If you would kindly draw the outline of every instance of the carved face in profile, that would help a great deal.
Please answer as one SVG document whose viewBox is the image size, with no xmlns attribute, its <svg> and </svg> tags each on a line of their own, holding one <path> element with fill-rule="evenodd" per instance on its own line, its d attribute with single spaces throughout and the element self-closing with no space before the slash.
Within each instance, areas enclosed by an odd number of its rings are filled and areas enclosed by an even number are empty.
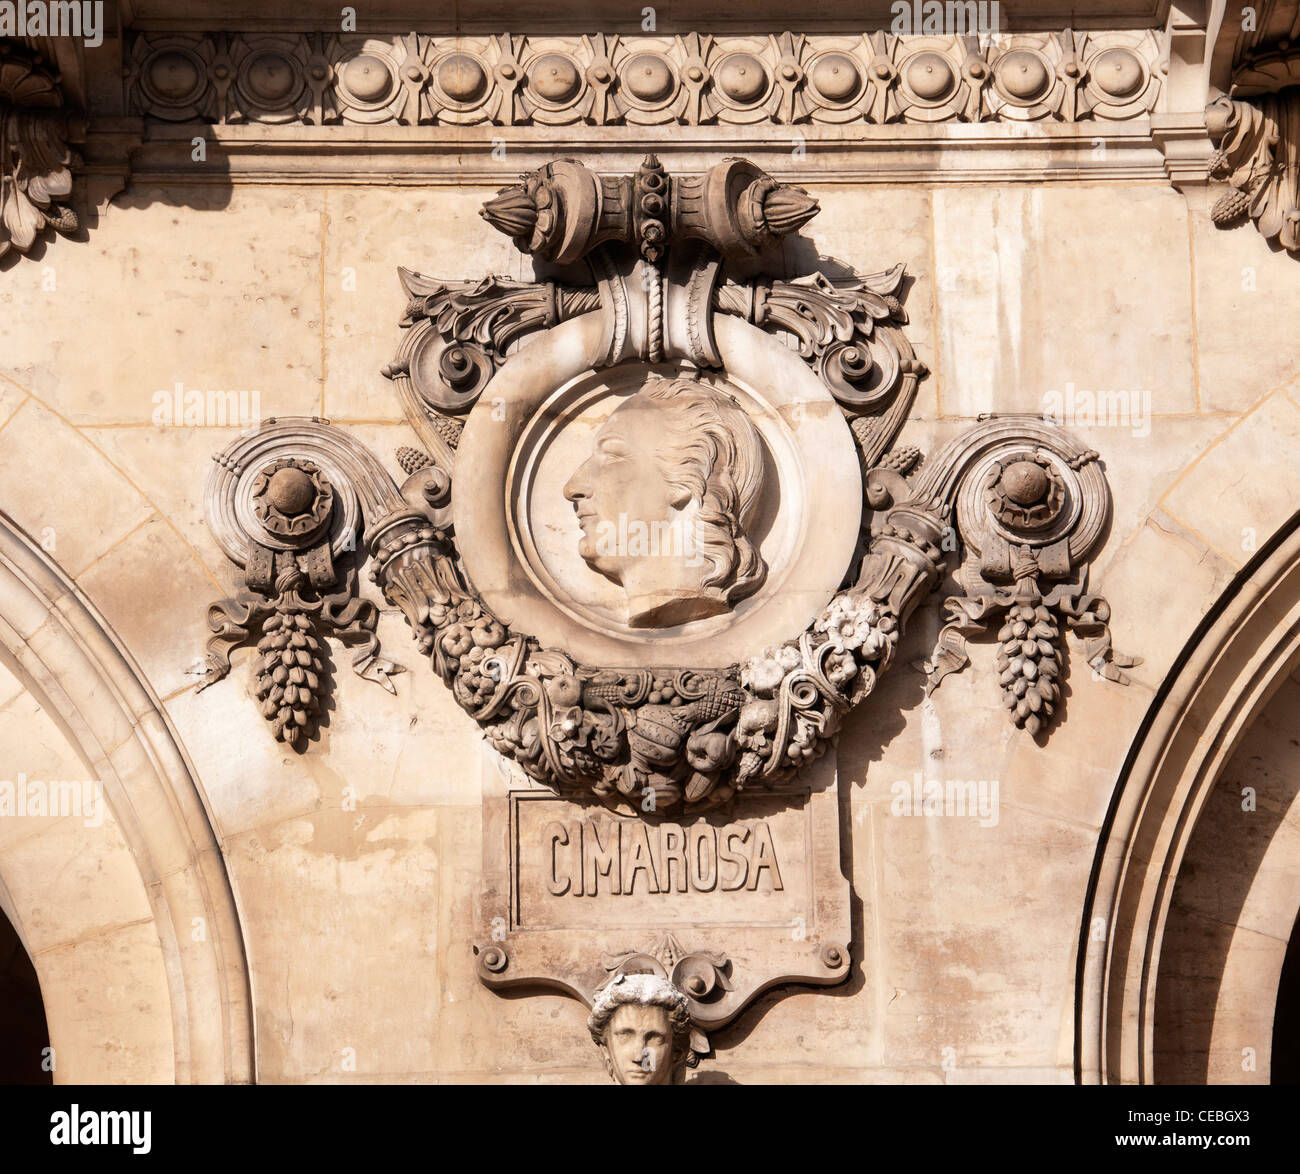
<svg viewBox="0 0 1300 1174">
<path fill-rule="evenodd" d="M 597 433 L 590 458 L 577 468 L 564 487 L 564 495 L 574 506 L 582 532 L 578 553 L 592 568 L 624 587 L 628 601 L 627 623 L 633 627 L 668 627 L 722 612 L 758 589 L 767 571 L 750 533 L 762 498 L 764 475 L 762 440 L 748 416 L 728 395 L 691 379 L 653 380 L 616 410 Z"/>
<path fill-rule="evenodd" d="M 687 1055 L 690 1029 L 689 1005 L 685 996 L 666 979 L 657 975 L 637 974 L 618 976 L 596 996 L 587 1025 L 593 1039 L 604 1051 L 610 1075 L 620 1085 L 667 1085 L 673 1082 Z"/>
</svg>

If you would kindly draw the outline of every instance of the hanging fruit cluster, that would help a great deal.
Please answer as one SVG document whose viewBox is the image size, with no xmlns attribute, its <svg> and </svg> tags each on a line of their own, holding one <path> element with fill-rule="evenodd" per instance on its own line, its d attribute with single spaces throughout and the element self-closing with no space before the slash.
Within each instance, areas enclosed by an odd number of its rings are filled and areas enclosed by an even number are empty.
<svg viewBox="0 0 1300 1174">
<path fill-rule="evenodd" d="M 1007 610 L 1005 623 L 998 633 L 1000 645 L 996 666 L 1000 676 L 1004 704 L 1011 710 L 1014 723 L 1035 735 L 1050 720 L 1059 696 L 1059 625 L 1051 609 L 1044 604 L 1032 580 L 1022 580 L 1014 601 Z"/>
<path fill-rule="evenodd" d="M 279 611 L 266 620 L 257 648 L 260 657 L 257 668 L 255 688 L 263 716 L 272 723 L 274 736 L 295 748 L 314 731 L 321 709 L 322 685 L 322 651 L 309 617 L 301 612 Z"/>
</svg>

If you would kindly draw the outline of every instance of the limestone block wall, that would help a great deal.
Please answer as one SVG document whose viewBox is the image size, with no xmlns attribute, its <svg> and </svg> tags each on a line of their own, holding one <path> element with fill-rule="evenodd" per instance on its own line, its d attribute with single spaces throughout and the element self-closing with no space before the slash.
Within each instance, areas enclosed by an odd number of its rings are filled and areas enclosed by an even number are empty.
<svg viewBox="0 0 1300 1174">
<path fill-rule="evenodd" d="M 348 672 L 348 652 L 334 647 L 335 702 L 318 740 L 300 755 L 273 740 L 252 699 L 247 652 L 227 681 L 196 694 L 210 602 L 234 592 L 234 572 L 206 528 L 202 502 L 208 461 L 239 429 L 158 417 L 158 391 L 255 391 L 260 416 L 319 415 L 349 430 L 387 460 L 412 437 L 381 368 L 394 354 L 403 302 L 396 266 L 453 278 L 528 274 L 528 263 L 476 214 L 495 186 L 196 184 L 131 185 L 82 243 L 59 242 L 0 276 L 0 507 L 75 583 L 128 652 L 176 736 L 212 825 L 246 952 L 253 1062 L 226 1077 L 282 1081 L 606 1081 L 578 1002 L 555 994 L 504 999 L 480 986 L 471 965 L 481 874 L 481 775 L 496 768 L 474 725 L 418 656 L 401 616 L 386 611 L 379 626 L 386 653 L 407 666 L 394 696 Z M 1300 363 L 1280 326 L 1300 312 L 1300 269 L 1250 229 L 1217 230 L 1205 194 L 1146 182 L 878 186 L 820 182 L 814 169 L 802 180 L 823 211 L 785 250 L 790 276 L 819 264 L 869 272 L 906 262 L 909 338 L 930 369 L 900 440 L 932 452 L 983 413 L 1066 408 L 1064 424 L 1103 456 L 1115 513 L 1091 580 L 1111 604 L 1116 647 L 1144 659 L 1127 688 L 1093 677 L 1077 644 L 1069 650 L 1063 714 L 1041 745 L 1003 717 L 991 643 L 972 645 L 973 664 L 926 698 L 922 668 L 938 632 L 941 591 L 914 619 L 895 666 L 841 733 L 837 759 L 846 810 L 844 856 L 855 899 L 854 977 L 837 989 L 772 991 L 714 1040 L 715 1053 L 692 1079 L 750 1081 L 1072 1081 L 1076 972 L 1086 886 L 1115 781 L 1156 690 L 1212 601 L 1293 511 L 1300 489 Z M 63 850 L 54 831 L 40 854 L 0 838 L 0 878 L 51 1007 L 80 983 L 93 1001 L 102 951 L 120 949 L 138 975 L 140 1022 L 172 1022 L 175 996 L 148 893 L 158 881 L 124 845 L 113 813 L 77 847 L 78 918 L 47 938 L 40 878 Z M 17 671 L 0 690 L 4 772 L 92 772 Z M 896 785 L 916 777 L 997 782 L 996 820 L 906 817 L 891 811 Z M 124 1066 L 92 1070 L 112 1079 L 176 1079 L 176 1041 L 165 1032 Z M 1087 396 L 1118 391 L 1121 417 L 1090 420 Z"/>
</svg>

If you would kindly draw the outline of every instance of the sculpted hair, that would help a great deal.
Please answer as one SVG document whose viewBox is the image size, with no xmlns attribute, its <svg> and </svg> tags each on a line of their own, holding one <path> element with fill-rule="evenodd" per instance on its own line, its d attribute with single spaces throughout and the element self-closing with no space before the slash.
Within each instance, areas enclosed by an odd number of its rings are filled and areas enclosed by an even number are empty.
<svg viewBox="0 0 1300 1174">
<path fill-rule="evenodd" d="M 601 1047 L 606 1043 L 605 1035 L 615 1011 L 622 1005 L 659 1006 L 668 1010 L 673 1039 L 672 1061 L 675 1066 L 684 1058 L 689 1048 L 691 1024 L 689 1006 L 686 996 L 666 979 L 654 974 L 632 974 L 618 976 L 596 995 L 588 1021 L 588 1029 L 594 1042 Z"/>
<path fill-rule="evenodd" d="M 764 473 L 762 441 L 751 419 L 729 395 L 689 379 L 659 380 L 645 386 L 639 394 L 665 406 L 662 468 L 668 484 L 688 492 L 699 505 L 695 551 L 711 565 L 702 586 L 719 590 L 729 604 L 755 593 L 766 577 L 766 566 L 748 531 L 759 504 Z"/>
</svg>

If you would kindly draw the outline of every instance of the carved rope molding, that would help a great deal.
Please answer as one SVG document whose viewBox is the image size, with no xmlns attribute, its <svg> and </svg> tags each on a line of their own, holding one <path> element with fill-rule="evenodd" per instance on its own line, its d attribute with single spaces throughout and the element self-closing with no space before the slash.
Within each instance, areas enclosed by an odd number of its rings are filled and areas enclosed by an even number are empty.
<svg viewBox="0 0 1300 1174">
<path fill-rule="evenodd" d="M 988 36 L 807 35 L 792 33 L 745 37 L 707 35 L 624 37 L 596 33 L 579 37 L 472 36 L 439 38 L 413 32 L 393 38 L 309 33 L 288 35 L 140 33 L 129 38 L 126 96 L 131 112 L 167 122 L 473 126 L 848 124 L 1129 120 L 1151 112 L 1159 96 L 1166 68 L 1157 32 L 1066 31 Z"/>
<path fill-rule="evenodd" d="M 71 196 L 76 159 L 68 143 L 84 134 L 84 120 L 67 109 L 55 71 L 38 55 L 18 42 L 4 41 L 0 43 L 0 258 L 11 251 L 28 252 L 50 227 L 63 234 L 75 233 L 79 224 L 77 214 L 66 201 Z"/>
<path fill-rule="evenodd" d="M 1207 128 L 1218 149 L 1210 164 L 1211 176 L 1226 179 L 1233 190 L 1218 199 L 1212 209 L 1212 220 L 1223 228 L 1250 218 L 1264 237 L 1293 252 L 1300 250 L 1300 54 L 1282 48 L 1247 59 L 1235 74 L 1230 94 L 1210 104 L 1206 112 Z"/>
<path fill-rule="evenodd" d="M 901 331 L 900 267 L 841 289 L 817 274 L 792 282 L 725 282 L 724 260 L 756 255 L 816 214 L 816 202 L 738 159 L 721 163 L 701 177 L 671 177 L 650 157 L 634 177 L 599 177 L 576 162 L 553 163 L 487 203 L 483 216 L 541 261 L 589 260 L 596 290 L 489 280 L 473 286 L 402 275 L 410 295 L 404 356 L 387 369 L 428 452 L 405 448 L 398 457 L 408 475 L 400 491 L 366 450 L 323 422 L 276 421 L 219 455 L 207 499 L 210 522 L 253 593 L 213 607 L 213 680 L 227 671 L 227 652 L 264 620 L 257 694 L 278 736 L 302 748 L 320 708 L 320 648 L 309 640 L 318 617 L 366 639 L 356 670 L 386 678 L 395 668 L 374 658 L 373 617 L 338 577 L 333 564 L 362 524 L 374 582 L 410 622 L 420 649 L 499 752 L 514 759 L 528 775 L 559 792 L 642 802 L 642 810 L 699 809 L 723 803 L 738 791 L 776 785 L 825 752 L 847 711 L 871 693 L 911 613 L 941 580 L 954 522 L 968 552 L 961 579 L 967 595 L 948 602 L 966 618 L 945 630 L 935 679 L 965 663 L 959 638 L 987 614 L 1010 610 L 1002 683 L 1016 722 L 1037 733 L 1054 711 L 1059 664 L 1057 611 L 1086 639 L 1089 662 L 1121 681 L 1110 647 L 1105 602 L 1085 595 L 1086 566 L 1109 517 L 1110 494 L 1093 453 L 1055 426 L 1027 417 L 987 421 L 949 445 L 912 480 L 916 449 L 889 451 L 923 371 Z M 850 423 L 865 466 L 863 556 L 810 627 L 725 669 L 633 668 L 586 664 L 500 622 L 470 585 L 457 546 L 451 507 L 457 420 L 488 387 L 508 341 L 531 329 L 551 329 L 568 312 L 600 323 L 606 366 L 678 356 L 701 368 L 718 365 L 712 317 L 738 313 L 765 328 L 790 332 Z"/>
</svg>

